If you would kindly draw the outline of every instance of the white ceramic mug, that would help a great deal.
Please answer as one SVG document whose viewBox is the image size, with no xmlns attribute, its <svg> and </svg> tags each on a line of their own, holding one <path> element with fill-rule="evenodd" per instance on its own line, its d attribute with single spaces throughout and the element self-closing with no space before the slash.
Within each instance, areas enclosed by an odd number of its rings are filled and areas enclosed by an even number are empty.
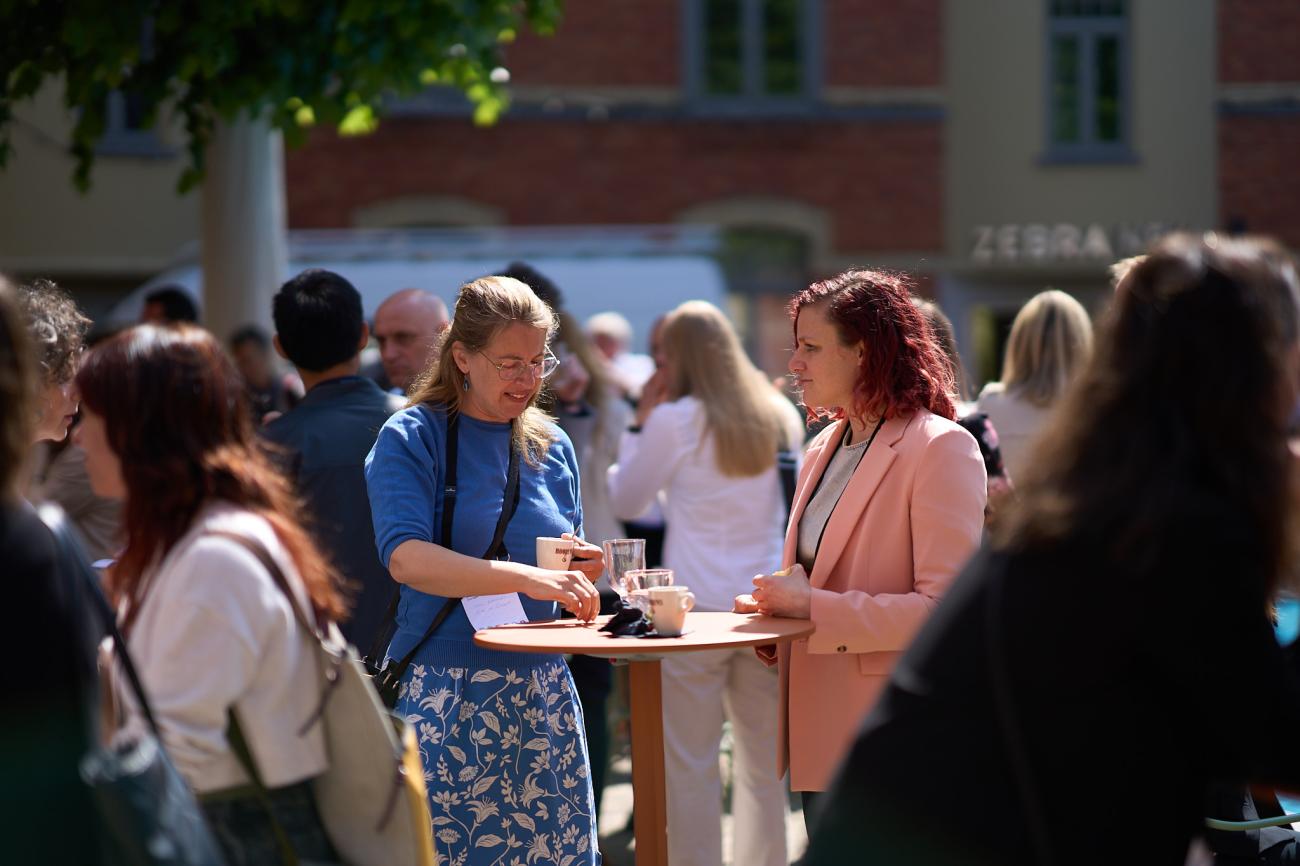
<svg viewBox="0 0 1300 866">
<path fill-rule="evenodd" d="M 649 599 L 651 619 L 656 632 L 662 636 L 676 636 L 683 633 L 686 614 L 695 606 L 695 596 L 684 586 L 674 586 L 650 587 L 644 591 Z"/>
<path fill-rule="evenodd" d="M 538 567 L 545 569 L 565 571 L 569 570 L 574 547 L 574 540 L 570 538 L 546 537 L 536 537 L 536 559 Z"/>
</svg>

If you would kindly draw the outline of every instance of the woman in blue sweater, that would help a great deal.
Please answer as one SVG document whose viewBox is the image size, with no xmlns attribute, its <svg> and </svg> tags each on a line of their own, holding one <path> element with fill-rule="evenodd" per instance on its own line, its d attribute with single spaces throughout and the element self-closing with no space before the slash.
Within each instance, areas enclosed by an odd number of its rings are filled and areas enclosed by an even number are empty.
<svg viewBox="0 0 1300 866">
<path fill-rule="evenodd" d="M 581 709 L 564 659 L 559 655 L 504 653 L 473 645 L 474 620 L 484 622 L 472 597 L 494 595 L 519 604 L 529 620 L 554 619 L 561 605 L 584 620 L 596 616 L 599 602 L 593 583 L 603 569 L 600 547 L 578 541 L 571 571 L 544 570 L 535 566 L 535 538 L 583 533 L 577 457 L 567 436 L 534 405 L 545 378 L 556 366 L 547 346 L 555 331 L 554 314 L 526 285 L 510 278 L 487 277 L 461 287 L 452 324 L 431 367 L 413 388 L 410 405 L 385 423 L 365 464 L 379 556 L 403 588 L 389 659 L 409 659 L 395 710 L 416 725 L 429 786 L 435 844 L 448 865 L 505 864 L 514 860 L 598 864 L 595 816 Z"/>
</svg>

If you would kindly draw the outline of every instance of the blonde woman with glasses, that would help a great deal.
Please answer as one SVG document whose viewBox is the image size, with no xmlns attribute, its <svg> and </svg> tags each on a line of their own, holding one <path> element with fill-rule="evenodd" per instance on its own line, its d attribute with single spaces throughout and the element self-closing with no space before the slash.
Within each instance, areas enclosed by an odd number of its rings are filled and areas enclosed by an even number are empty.
<svg viewBox="0 0 1300 866">
<path fill-rule="evenodd" d="M 618 462 L 609 475 L 611 505 L 620 519 L 633 519 L 663 490 L 667 495 L 664 564 L 675 571 L 675 583 L 688 586 L 697 598 L 697 611 L 731 611 L 734 597 L 750 589 L 752 576 L 779 568 L 787 513 L 776 461 L 778 450 L 797 449 L 803 433 L 798 413 L 748 360 L 727 318 L 713 305 L 693 300 L 669 313 L 662 330 L 663 365 L 644 389 L 635 425 L 621 439 Z M 755 866 L 786 864 L 785 789 L 775 766 L 779 692 L 776 671 L 763 665 L 749 649 L 685 654 L 663 660 L 664 728 L 670 862 L 676 866 L 715 866 L 722 861 L 721 834 L 722 790 L 718 757 L 724 717 L 730 721 L 732 733 L 734 842 L 732 862 Z"/>
<path fill-rule="evenodd" d="M 1033 439 L 1046 420 L 1051 409 L 1092 355 L 1093 326 L 1085 308 L 1071 296 L 1059 290 L 1050 290 L 1038 294 L 1025 304 L 1014 319 L 1005 353 L 1001 381 L 986 384 L 977 401 L 976 411 L 986 413 L 997 432 L 1006 470 L 1013 483 L 1026 472 Z"/>
<path fill-rule="evenodd" d="M 416 724 L 428 783 L 439 863 L 477 866 L 525 859 L 588 866 L 599 863 L 590 767 L 582 709 L 562 655 L 509 653 L 475 647 L 472 633 L 486 622 L 474 596 L 496 595 L 520 608 L 519 619 L 553 619 L 561 606 L 588 621 L 599 611 L 594 581 L 603 571 L 602 548 L 578 541 L 571 571 L 548 570 L 536 567 L 536 538 L 584 534 L 578 461 L 569 437 L 535 405 L 545 381 L 558 364 L 549 347 L 557 329 L 554 314 L 524 283 L 506 277 L 486 277 L 461 287 L 452 323 L 427 370 L 412 386 L 410 405 L 386 422 L 365 464 L 379 557 L 401 587 L 396 632 L 386 654 L 401 676 L 396 712 Z"/>
</svg>

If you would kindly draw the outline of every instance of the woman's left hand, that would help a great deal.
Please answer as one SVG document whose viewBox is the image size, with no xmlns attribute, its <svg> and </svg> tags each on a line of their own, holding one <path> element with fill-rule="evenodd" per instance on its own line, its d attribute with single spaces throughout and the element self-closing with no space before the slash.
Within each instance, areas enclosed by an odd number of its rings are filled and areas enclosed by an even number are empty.
<svg viewBox="0 0 1300 866">
<path fill-rule="evenodd" d="M 766 615 L 800 619 L 810 619 L 811 599 L 811 590 L 808 576 L 801 565 L 796 564 L 790 568 L 770 575 L 758 575 L 753 578 L 755 589 L 751 596 L 757 603 L 759 613 Z"/>
<path fill-rule="evenodd" d="M 578 538 L 572 533 L 563 533 L 561 538 L 572 538 L 574 542 L 573 554 L 570 564 L 571 568 L 584 574 L 594 584 L 600 577 L 604 570 L 604 552 L 602 547 L 591 544 L 582 539 Z"/>
</svg>

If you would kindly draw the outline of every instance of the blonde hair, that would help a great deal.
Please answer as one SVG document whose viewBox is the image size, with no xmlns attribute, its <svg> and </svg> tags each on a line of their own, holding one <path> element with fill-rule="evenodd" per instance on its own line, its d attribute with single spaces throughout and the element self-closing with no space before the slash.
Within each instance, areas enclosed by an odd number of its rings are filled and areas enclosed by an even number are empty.
<svg viewBox="0 0 1300 866">
<path fill-rule="evenodd" d="M 661 337 L 670 373 L 668 387 L 670 399 L 693 396 L 700 400 L 705 410 L 705 430 L 712 434 L 719 470 L 728 477 L 745 477 L 757 475 L 774 465 L 779 444 L 784 444 L 784 430 L 770 384 L 749 360 L 728 320 L 718 308 L 704 301 L 687 301 L 671 312 L 664 321 Z"/>
<path fill-rule="evenodd" d="M 504 327 L 518 323 L 545 330 L 547 347 L 555 336 L 557 325 L 553 312 L 527 285 L 513 278 L 490 276 L 469 282 L 460 288 L 450 327 L 444 332 L 431 365 L 418 377 L 411 390 L 408 406 L 420 404 L 443 405 L 449 414 L 461 411 L 466 377 L 455 363 L 452 348 L 457 341 L 470 352 L 483 350 Z M 513 446 L 530 466 L 539 466 L 555 436 L 552 419 L 536 405 L 538 395 L 534 395 L 514 426 Z"/>
<path fill-rule="evenodd" d="M 1033 297 L 1018 313 L 1013 323 L 1005 353 L 1001 380 L 1006 391 L 1041 407 L 1047 407 L 1057 399 L 1091 357 L 1093 342 L 1093 329 L 1088 313 L 1080 303 L 1068 294 L 1058 290 L 1047 290 Z"/>
</svg>

